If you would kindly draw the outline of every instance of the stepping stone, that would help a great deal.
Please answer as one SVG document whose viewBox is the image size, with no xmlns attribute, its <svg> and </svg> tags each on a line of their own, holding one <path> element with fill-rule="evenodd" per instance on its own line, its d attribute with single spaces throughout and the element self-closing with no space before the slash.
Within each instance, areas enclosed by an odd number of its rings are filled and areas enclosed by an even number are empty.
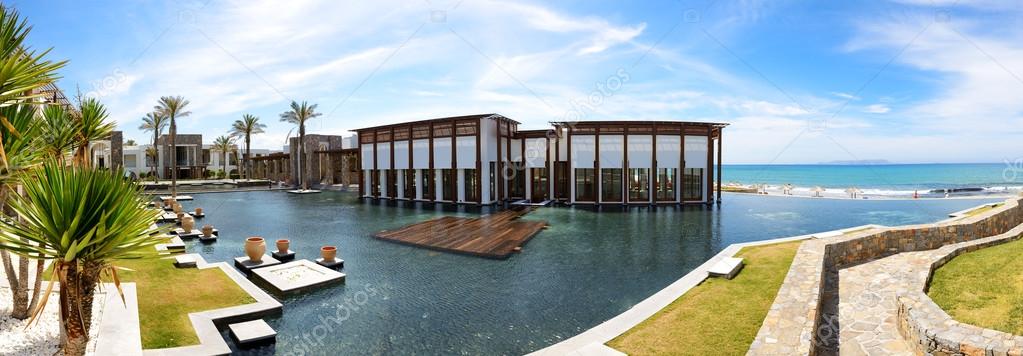
<svg viewBox="0 0 1023 356">
<path fill-rule="evenodd" d="M 193 268 L 197 267 L 197 259 L 194 255 L 188 254 L 186 255 L 180 255 L 175 257 L 175 266 L 179 268 Z"/>
<path fill-rule="evenodd" d="M 261 318 L 256 320 L 233 324 L 229 325 L 230 333 L 235 340 L 239 345 L 246 346 L 259 343 L 271 343 L 275 342 L 277 333 Z"/>
<path fill-rule="evenodd" d="M 285 262 L 293 260 L 295 257 L 295 252 L 291 250 L 289 250 L 285 252 L 273 251 L 271 255 L 276 259 Z"/>
<path fill-rule="evenodd" d="M 185 245 L 183 241 L 178 237 L 173 237 L 170 242 L 163 245 L 164 246 L 169 250 L 183 250 L 185 249 Z"/>
<path fill-rule="evenodd" d="M 192 218 L 199 219 L 204 218 L 206 214 L 205 213 L 197 214 L 193 212 L 188 214 L 194 217 Z"/>
<path fill-rule="evenodd" d="M 210 237 L 206 237 L 201 235 L 198 238 L 200 242 L 207 243 L 211 243 L 217 241 L 218 235 L 214 234 L 213 233 Z"/>
<path fill-rule="evenodd" d="M 258 284 L 270 287 L 279 294 L 285 294 L 296 293 L 318 288 L 328 284 L 344 282 L 346 275 L 308 260 L 304 259 L 253 270 L 252 274 L 253 278 Z"/>
<path fill-rule="evenodd" d="M 159 222 L 169 222 L 176 221 L 177 217 L 176 213 L 170 212 L 166 212 L 159 216 L 157 220 Z"/>
<path fill-rule="evenodd" d="M 235 258 L 235 266 L 247 274 L 251 272 L 254 269 L 276 265 L 280 264 L 281 262 L 268 255 L 263 255 L 261 262 L 256 262 L 252 261 L 246 256 L 239 257 Z"/>
<path fill-rule="evenodd" d="M 184 239 L 189 239 L 199 237 L 201 237 L 202 233 L 201 229 L 194 229 L 188 232 L 185 231 L 181 228 L 177 228 L 170 231 L 170 233 L 174 234 Z M 219 230 L 214 228 L 211 235 L 219 235 Z"/>
<path fill-rule="evenodd" d="M 732 279 L 740 271 L 743 266 L 743 258 L 727 257 L 716 263 L 708 270 L 708 274 L 713 277 L 722 277 L 728 279 Z"/>
<path fill-rule="evenodd" d="M 287 193 L 294 194 L 313 194 L 322 192 L 319 190 L 314 190 L 308 189 L 310 190 L 291 190 L 287 191 Z"/>
<path fill-rule="evenodd" d="M 317 258 L 316 263 L 324 267 L 335 269 L 343 268 L 344 260 L 336 258 L 332 261 L 326 261 L 322 258 Z"/>
</svg>

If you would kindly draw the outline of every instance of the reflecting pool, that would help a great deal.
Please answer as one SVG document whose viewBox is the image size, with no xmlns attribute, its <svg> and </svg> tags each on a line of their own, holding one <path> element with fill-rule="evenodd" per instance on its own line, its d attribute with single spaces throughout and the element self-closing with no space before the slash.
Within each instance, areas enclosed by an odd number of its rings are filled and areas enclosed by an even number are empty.
<svg viewBox="0 0 1023 356">
<path fill-rule="evenodd" d="M 525 245 L 522 253 L 503 261 L 436 252 L 377 240 L 370 234 L 442 215 L 479 215 L 473 207 L 451 210 L 408 204 L 361 202 L 353 193 L 327 192 L 311 195 L 291 195 L 280 192 L 197 193 L 194 201 L 183 202 L 186 208 L 203 207 L 208 216 L 197 224 L 211 223 L 222 232 L 218 242 L 208 245 L 188 241 L 188 251 L 200 253 L 210 262 L 229 261 L 243 254 L 243 243 L 246 236 L 264 236 L 270 250 L 277 238 L 289 238 L 299 258 L 315 259 L 321 245 L 338 245 L 347 278 L 346 284 L 285 299 L 283 317 L 267 320 L 278 331 L 277 354 L 524 354 L 568 338 L 621 312 L 668 285 L 729 244 L 796 235 L 867 224 L 899 225 L 938 221 L 952 212 L 994 200 L 864 201 L 790 198 L 727 194 L 721 207 L 607 209 L 597 212 L 582 208 L 541 208 L 524 218 L 547 220 L 551 226 Z M 272 353 L 273 346 L 255 352 Z"/>
</svg>

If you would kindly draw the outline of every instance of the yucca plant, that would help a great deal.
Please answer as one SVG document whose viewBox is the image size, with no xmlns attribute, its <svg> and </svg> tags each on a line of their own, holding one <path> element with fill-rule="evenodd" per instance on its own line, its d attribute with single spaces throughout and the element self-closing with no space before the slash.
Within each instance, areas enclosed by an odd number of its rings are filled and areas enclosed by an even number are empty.
<svg viewBox="0 0 1023 356">
<path fill-rule="evenodd" d="M 91 158 L 89 152 L 89 146 L 92 141 L 102 140 L 108 138 L 115 128 L 115 124 L 111 122 L 107 121 L 109 115 L 104 105 L 94 98 L 87 98 L 82 100 L 79 106 L 79 113 L 75 117 L 78 123 L 78 130 L 77 139 L 75 144 L 76 148 L 74 156 L 76 164 L 87 167 L 91 165 Z"/>
<path fill-rule="evenodd" d="M 293 100 L 289 110 L 280 114 L 280 121 L 297 125 L 299 131 L 297 155 L 298 167 L 298 177 L 302 189 L 307 190 L 308 186 L 306 181 L 303 176 L 303 167 L 305 126 L 306 122 L 323 114 L 316 112 L 317 104 L 309 105 L 304 101 L 300 104 Z"/>
<path fill-rule="evenodd" d="M 123 177 L 123 172 L 112 172 L 47 160 L 42 166 L 19 175 L 19 183 L 24 187 L 24 195 L 15 195 L 9 205 L 19 218 L 0 220 L 0 248 L 22 256 L 52 261 L 52 276 L 42 298 L 32 313 L 34 320 L 41 314 L 55 282 L 60 282 L 60 313 L 65 341 L 62 351 L 66 355 L 83 355 L 88 341 L 94 292 L 102 277 L 109 278 L 121 292 L 115 264 L 118 260 L 156 257 L 155 245 L 161 241 L 152 237 L 152 224 L 158 212 L 145 208 L 146 200 L 139 186 Z"/>
<path fill-rule="evenodd" d="M 251 136 L 257 134 L 264 133 L 266 125 L 259 122 L 260 118 L 250 114 L 244 114 L 243 118 L 234 122 L 230 130 L 230 135 L 237 138 L 243 138 L 245 142 L 245 149 L 244 166 L 245 178 L 252 179 L 251 156 Z"/>
<path fill-rule="evenodd" d="M 0 136 L 2 145 L 8 149 L 7 166 L 0 166 L 0 207 L 4 206 L 13 186 L 17 184 L 17 174 L 37 165 L 42 156 L 35 146 L 39 141 L 35 140 L 39 130 L 39 120 L 35 120 L 38 105 L 18 105 L 14 106 L 0 107 L 0 115 L 6 118 L 9 125 L 0 125 Z M 38 300 L 41 281 L 39 277 L 44 267 L 43 260 L 36 260 L 34 264 L 36 273 L 34 283 L 30 281 L 29 274 L 30 263 L 29 258 L 19 257 L 16 264 L 14 258 L 8 251 L 0 251 L 0 257 L 2 261 L 8 284 L 11 288 L 11 317 L 18 319 L 25 319 L 29 317 L 29 313 Z M 30 295 L 30 284 L 34 284 Z"/>
<path fill-rule="evenodd" d="M 64 108 L 58 105 L 48 105 L 43 111 L 41 126 L 38 133 L 40 150 L 47 156 L 63 162 L 78 142 L 78 138 L 80 122 L 72 117 L 70 113 Z"/>
</svg>

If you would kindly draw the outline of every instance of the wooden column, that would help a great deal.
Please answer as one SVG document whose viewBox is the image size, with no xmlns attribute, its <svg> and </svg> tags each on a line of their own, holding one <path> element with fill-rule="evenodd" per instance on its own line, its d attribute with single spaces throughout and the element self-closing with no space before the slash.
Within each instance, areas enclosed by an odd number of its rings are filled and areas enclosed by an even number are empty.
<svg viewBox="0 0 1023 356">
<path fill-rule="evenodd" d="M 371 172 L 371 185 L 378 185 L 379 183 L 378 153 L 378 134 L 375 129 L 373 132 L 373 172 Z M 376 192 L 371 192 L 375 198 L 379 198 L 379 190 Z M 304 144 L 301 141 L 299 144 L 301 146 Z M 298 158 L 301 160 L 301 157 Z"/>
<path fill-rule="evenodd" d="M 545 154 L 545 168 L 548 180 L 545 188 L 546 200 L 551 198 L 552 194 L 551 184 L 552 182 L 553 172 L 551 171 L 550 154 L 550 139 L 549 135 L 546 135 Z"/>
<path fill-rule="evenodd" d="M 554 169 L 552 173 L 553 191 L 552 199 L 556 200 L 560 197 L 559 193 L 558 184 L 557 164 L 560 160 L 560 127 L 555 125 L 555 135 L 556 133 L 555 142 L 555 154 Z"/>
<path fill-rule="evenodd" d="M 451 147 L 451 173 L 454 173 L 454 177 L 452 177 L 450 185 L 452 186 L 452 202 L 456 204 L 458 200 L 457 179 L 457 147 L 456 132 L 457 122 L 451 119 L 450 124 L 451 133 L 450 131 Z"/>
<path fill-rule="evenodd" d="M 681 123 L 680 126 L 681 133 L 680 138 L 680 175 L 676 180 L 678 181 L 679 203 L 682 204 L 685 202 L 684 190 L 685 186 L 685 168 L 686 164 L 685 155 L 685 145 L 686 127 L 685 123 Z"/>
<path fill-rule="evenodd" d="M 718 204 L 721 202 L 722 172 L 722 164 L 723 132 L 723 128 L 718 128 L 718 135 L 717 164 L 717 194 L 716 196 Z"/>
<path fill-rule="evenodd" d="M 500 202 L 504 193 L 504 186 L 503 182 L 504 180 L 502 150 L 502 141 L 503 137 L 501 134 L 501 127 L 505 122 L 504 120 L 498 119 L 495 126 L 496 148 L 496 158 L 495 167 L 494 184 L 497 189 L 496 196 L 496 201 Z"/>
<path fill-rule="evenodd" d="M 388 185 L 388 193 L 389 197 L 393 200 L 398 196 L 397 192 L 398 186 L 397 188 L 397 183 L 398 177 L 395 168 L 395 145 L 394 147 L 395 139 L 395 130 L 393 125 L 390 130 L 390 163 L 389 161 L 390 170 L 387 176 L 394 175 L 394 191 L 391 191 L 391 183 L 390 179 L 384 178 Z"/>
<path fill-rule="evenodd" d="M 594 165 L 594 199 L 595 203 L 599 205 L 601 202 L 601 194 L 600 189 L 602 182 L 602 177 L 600 169 L 600 158 L 599 160 L 600 146 L 599 142 L 600 134 L 600 127 L 596 126 L 594 135 L 595 143 L 594 158 L 595 156 Z"/>
<path fill-rule="evenodd" d="M 706 164 L 708 169 L 706 179 L 707 187 L 706 187 L 708 194 L 706 203 L 711 205 L 714 199 L 713 182 L 713 176 L 714 172 L 713 161 L 713 127 L 708 125 L 707 130 L 707 162 Z"/>
<path fill-rule="evenodd" d="M 652 132 L 652 163 L 651 174 L 648 182 L 651 186 L 649 190 L 650 194 L 650 202 L 655 203 L 658 201 L 657 194 L 657 188 L 660 186 L 658 181 L 659 177 L 657 161 L 657 125 L 653 123 Z"/>
<path fill-rule="evenodd" d="M 362 167 L 361 162 L 363 153 L 361 149 L 363 132 L 361 131 L 357 131 L 357 151 L 358 149 L 357 159 L 358 169 L 360 173 L 359 196 L 361 197 L 365 196 L 365 179 L 364 170 Z M 277 174 L 276 168 L 274 171 L 275 175 Z M 276 161 L 273 162 L 276 164 Z"/>
<path fill-rule="evenodd" d="M 409 123 L 408 128 L 408 138 L 407 142 L 408 148 L 408 172 L 406 172 L 406 178 L 411 171 L 411 178 L 414 182 L 406 182 L 406 185 L 412 184 L 412 186 L 418 186 L 422 182 L 416 182 L 416 178 L 415 171 L 413 163 L 414 161 L 413 138 L 413 125 Z M 413 188 L 411 197 L 408 196 L 404 197 L 410 201 L 416 200 L 418 198 L 414 189 Z M 402 189 L 406 189 L 403 186 Z"/>
<path fill-rule="evenodd" d="M 482 176 L 481 139 L 482 119 L 476 119 L 475 137 L 476 149 L 476 182 L 475 186 L 476 200 L 477 204 L 481 206 L 482 200 Z"/>
<path fill-rule="evenodd" d="M 432 121 L 429 125 L 429 134 L 428 138 L 429 144 L 429 168 L 427 174 L 427 186 L 425 187 L 425 191 L 429 191 L 430 201 L 437 201 L 436 188 L 436 184 L 434 174 L 435 165 L 434 158 L 434 125 Z"/>
<path fill-rule="evenodd" d="M 566 144 L 567 162 L 566 166 L 568 167 L 566 174 L 568 174 L 567 179 L 569 183 L 568 192 L 569 197 L 568 198 L 569 202 L 575 202 L 575 194 L 573 194 L 573 188 L 575 184 L 574 177 L 574 166 L 572 163 L 571 135 L 573 124 L 570 123 L 566 131 Z"/>
<path fill-rule="evenodd" d="M 631 187 L 631 175 L 629 171 L 628 148 L 628 144 L 629 126 L 626 124 L 623 129 L 623 140 L 622 185 L 623 185 L 622 190 L 624 204 L 630 204 L 630 199 L 629 195 Z"/>
<path fill-rule="evenodd" d="M 507 160 L 507 164 L 511 167 L 511 135 L 512 137 L 511 130 L 511 126 L 510 121 L 506 121 L 506 130 L 505 134 L 506 152 L 505 152 Z M 511 198 L 511 187 L 509 182 L 509 187 L 508 186 L 506 198 Z M 508 182 L 508 180 L 504 176 L 502 178 L 504 182 Z M 518 174 L 513 170 L 511 171 L 516 174 Z"/>
</svg>

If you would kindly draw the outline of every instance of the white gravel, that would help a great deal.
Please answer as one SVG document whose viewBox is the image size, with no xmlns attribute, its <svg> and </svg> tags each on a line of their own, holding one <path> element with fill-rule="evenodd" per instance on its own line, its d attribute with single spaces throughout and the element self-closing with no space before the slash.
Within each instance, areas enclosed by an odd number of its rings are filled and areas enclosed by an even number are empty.
<svg viewBox="0 0 1023 356">
<path fill-rule="evenodd" d="M 39 319 L 31 327 L 27 328 L 28 320 L 18 320 L 10 317 L 12 307 L 11 290 L 2 267 L 0 267 L 0 355 L 51 355 L 58 351 L 60 330 L 59 321 L 59 293 L 55 289 L 48 300 L 47 305 Z M 97 326 L 101 318 L 106 297 L 105 291 L 97 290 L 93 308 L 93 318 L 90 339 L 95 340 L 99 329 Z M 91 342 L 88 350 L 94 350 L 95 342 Z M 46 287 L 45 281 L 42 286 L 44 291 Z"/>
</svg>

